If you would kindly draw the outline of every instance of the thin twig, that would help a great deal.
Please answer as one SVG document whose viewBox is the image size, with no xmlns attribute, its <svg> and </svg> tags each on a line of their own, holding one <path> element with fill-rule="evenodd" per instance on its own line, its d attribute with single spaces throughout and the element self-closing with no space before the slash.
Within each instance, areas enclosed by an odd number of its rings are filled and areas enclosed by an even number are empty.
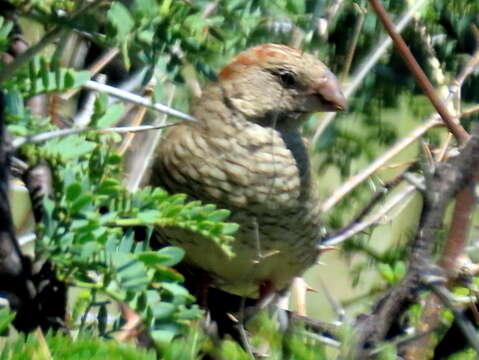
<svg viewBox="0 0 479 360">
<path fill-rule="evenodd" d="M 313 21 L 316 20 L 318 33 L 320 37 L 327 40 L 330 25 L 335 16 L 338 14 L 345 1 L 343 0 L 337 0 L 326 10 L 326 16 L 319 17 L 319 13 L 318 9 L 322 9 L 321 2 L 317 2 L 316 9 L 313 15 Z"/>
<path fill-rule="evenodd" d="M 458 264 L 457 266 L 457 259 L 465 253 L 467 239 L 467 235 L 469 232 L 474 208 L 475 210 L 476 200 L 476 196 L 473 186 L 470 185 L 461 190 L 457 197 L 453 213 L 452 221 L 449 229 L 448 240 L 445 245 L 439 263 L 446 272 L 449 277 L 455 277 Z"/>
<path fill-rule="evenodd" d="M 321 279 L 319 276 L 318 279 L 321 289 L 330 305 L 334 311 L 337 317 L 337 320 L 342 323 L 344 322 L 347 315 L 347 314 L 344 308 L 340 302 L 332 295 L 328 288 Z"/>
<path fill-rule="evenodd" d="M 366 59 L 358 68 L 358 69 L 352 76 L 352 80 L 348 86 L 344 90 L 344 95 L 347 99 L 354 93 L 367 75 L 370 74 L 371 70 L 391 45 L 393 40 L 387 35 L 372 51 L 365 59 Z M 397 23 L 396 28 L 398 32 L 401 32 L 414 17 L 415 13 L 429 0 L 417 0 L 413 6 L 407 10 L 405 12 Z M 315 132 L 312 139 L 313 144 L 317 142 L 321 135 L 337 114 L 334 112 L 329 112 L 321 120 L 321 122 Z"/>
<path fill-rule="evenodd" d="M 339 337 L 342 332 L 341 325 L 337 324 L 337 322 L 332 323 L 314 319 L 310 318 L 311 317 L 302 316 L 292 311 L 284 310 L 293 324 L 299 324 L 304 325 L 309 328 L 318 333 L 327 334 L 334 337 Z"/>
<path fill-rule="evenodd" d="M 323 204 L 322 209 L 325 213 L 328 211 L 357 186 L 365 180 L 376 171 L 377 166 L 385 163 L 415 140 L 421 136 L 431 128 L 435 126 L 440 126 L 441 122 L 438 118 L 438 114 L 433 114 L 426 122 L 426 123 L 414 131 L 395 145 L 386 153 L 370 165 L 360 173 L 354 176 L 333 192 L 333 193 Z M 462 85 L 466 78 L 465 75 L 470 75 L 479 63 L 479 49 L 471 58 L 453 82 L 452 83 L 456 86 L 451 86 L 448 96 L 444 101 L 446 104 L 450 102 L 458 92 L 458 86 Z"/>
<path fill-rule="evenodd" d="M 17 70 L 28 62 L 34 56 L 58 38 L 65 32 L 61 27 L 56 27 L 50 31 L 38 42 L 34 45 L 30 47 L 24 52 L 16 56 L 15 60 L 4 67 L 0 73 L 0 83 L 4 82 L 14 75 Z"/>
<path fill-rule="evenodd" d="M 386 347 L 390 347 L 392 345 L 398 348 L 407 344 L 411 342 L 417 341 L 417 340 L 429 335 L 434 331 L 437 329 L 435 328 L 428 331 L 416 333 L 402 337 L 399 338 L 392 341 L 388 341 L 384 346 L 379 346 L 372 350 L 369 355 L 373 356 L 378 354 L 383 351 Z"/>
<path fill-rule="evenodd" d="M 151 125 L 120 127 L 115 127 L 102 129 L 94 128 L 72 128 L 56 130 L 49 132 L 42 133 L 20 138 L 16 138 L 13 142 L 13 148 L 17 149 L 25 144 L 38 143 L 50 140 L 67 136 L 75 135 L 91 131 L 93 131 L 104 134 L 109 133 L 125 133 L 149 131 L 162 129 L 176 125 L 182 122 L 165 124 L 155 125 Z"/>
<path fill-rule="evenodd" d="M 135 133 L 130 133 L 125 136 L 125 137 L 122 143 L 118 149 L 118 154 L 123 155 L 130 146 L 135 136 Z M 146 108 L 144 107 L 140 107 L 137 111 L 131 123 L 131 126 L 140 126 L 145 116 L 146 112 Z M 145 92 L 144 96 L 147 97 L 151 97 L 152 93 L 151 89 L 147 89 Z"/>
<path fill-rule="evenodd" d="M 449 292 L 446 287 L 432 283 L 428 285 L 434 293 L 444 304 L 448 308 L 453 312 L 456 321 L 463 334 L 468 341 L 472 348 L 479 354 L 479 338 L 473 325 L 467 319 L 464 315 L 453 303 L 450 297 Z"/>
<path fill-rule="evenodd" d="M 82 107 L 78 112 L 74 118 L 73 123 L 76 128 L 82 128 L 88 126 L 91 122 L 95 107 L 95 102 L 97 98 L 97 92 L 87 92 L 86 98 Z M 100 74 L 95 77 L 95 79 L 98 83 L 105 84 L 107 80 L 107 76 L 104 74 Z"/>
<path fill-rule="evenodd" d="M 409 167 L 411 165 L 417 162 L 417 159 L 413 159 L 413 160 L 404 161 L 397 163 L 386 165 L 383 166 L 377 170 L 379 172 L 394 169 Z"/>
<path fill-rule="evenodd" d="M 351 227 L 347 231 L 341 232 L 338 236 L 330 237 L 322 243 L 322 245 L 336 245 L 357 234 L 369 227 L 378 223 L 395 207 L 401 203 L 410 196 L 416 191 L 416 186 L 409 186 L 386 201 L 379 211 L 364 221 L 358 223 Z"/>
<path fill-rule="evenodd" d="M 427 122 L 416 129 L 412 131 L 409 135 L 402 139 L 386 152 L 358 174 L 352 177 L 345 183 L 333 192 L 333 194 L 322 204 L 322 211 L 326 213 L 357 186 L 372 175 L 394 157 L 432 128 L 441 125 L 441 122 L 436 115 L 432 115 Z"/>
<path fill-rule="evenodd" d="M 306 331 L 302 331 L 298 333 L 300 334 L 315 340 L 324 345 L 332 347 L 336 349 L 340 349 L 341 347 L 341 342 L 334 340 L 329 337 L 314 333 L 313 333 Z"/>
<path fill-rule="evenodd" d="M 328 235 L 324 241 L 327 245 L 329 240 L 337 238 L 344 234 L 349 232 L 352 228 L 356 228 L 356 227 L 370 212 L 391 188 L 397 185 L 402 181 L 403 177 L 403 173 L 402 173 L 391 181 L 383 185 L 373 196 L 370 200 L 368 204 L 356 215 L 350 223 L 341 229 L 334 233 Z M 344 241 L 351 236 L 349 236 L 341 241 Z M 353 235 L 357 233 L 355 232 Z M 363 229 L 359 230 L 362 231 Z"/>
<path fill-rule="evenodd" d="M 152 103 L 150 100 L 143 97 L 120 89 L 107 85 L 98 83 L 90 80 L 83 86 L 86 88 L 92 90 L 106 93 L 111 96 L 146 107 L 147 108 L 153 110 L 187 121 L 196 122 L 195 118 L 185 113 L 181 112 L 163 104 L 159 103 Z"/>
<path fill-rule="evenodd" d="M 119 48 L 110 49 L 105 53 L 93 64 L 87 69 L 91 74 L 93 76 L 99 72 L 110 62 L 114 59 L 119 52 Z M 77 88 L 78 89 L 73 89 L 67 92 L 61 96 L 62 100 L 65 101 L 69 100 L 69 99 L 81 90 Z"/>
<path fill-rule="evenodd" d="M 145 153 L 142 157 L 142 161 L 138 164 L 140 168 L 136 168 L 134 172 L 131 172 L 135 175 L 128 180 L 127 188 L 132 192 L 136 190 L 139 186 L 141 182 L 144 177 L 147 170 L 151 165 L 155 151 L 161 136 L 161 131 L 154 133 L 154 135 L 146 145 Z M 170 92 L 168 102 L 170 106 L 173 101 L 176 90 L 176 87 L 173 87 Z M 164 114 L 162 118 L 158 122 L 157 126 L 162 127 L 166 127 L 164 124 L 168 118 L 168 114 Z"/>
<path fill-rule="evenodd" d="M 455 120 L 439 97 L 436 93 L 434 88 L 425 73 L 415 59 L 402 37 L 396 30 L 387 13 L 379 0 L 368 0 L 373 7 L 389 34 L 398 50 L 416 79 L 418 83 L 437 111 L 450 131 L 451 131 L 459 143 L 463 143 L 469 136 L 462 126 L 457 122 Z"/>
<path fill-rule="evenodd" d="M 367 11 L 360 6 L 356 3 L 353 4 L 358 13 L 358 17 L 356 21 L 353 38 L 352 38 L 350 47 L 349 47 L 345 62 L 344 68 L 341 76 L 342 82 L 346 79 L 349 73 L 352 62 L 356 49 L 359 37 L 365 18 Z"/>
<path fill-rule="evenodd" d="M 461 118 L 469 116 L 474 114 L 478 112 L 479 112 L 479 105 L 475 105 L 463 111 L 460 115 Z"/>
</svg>

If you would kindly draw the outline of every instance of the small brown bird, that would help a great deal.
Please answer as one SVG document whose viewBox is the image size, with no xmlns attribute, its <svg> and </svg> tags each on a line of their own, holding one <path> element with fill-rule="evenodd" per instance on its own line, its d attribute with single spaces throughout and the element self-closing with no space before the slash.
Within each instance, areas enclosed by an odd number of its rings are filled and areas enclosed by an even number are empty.
<svg viewBox="0 0 479 360">
<path fill-rule="evenodd" d="M 302 51 L 285 45 L 267 44 L 252 48 L 238 55 L 219 74 L 219 80 L 206 88 L 202 96 L 193 102 L 191 112 L 199 122 L 178 125 L 169 132 L 159 147 L 152 174 L 152 184 L 163 187 L 171 193 L 186 193 L 190 198 L 231 210 L 230 221 L 239 223 L 240 227 L 232 245 L 235 256 L 229 259 L 214 242 L 202 236 L 179 228 L 169 227 L 158 229 L 161 242 L 185 248 L 187 264 L 205 271 L 211 279 L 213 286 L 229 293 L 255 299 L 265 294 L 287 289 L 295 276 L 299 276 L 317 260 L 318 252 L 317 245 L 320 239 L 320 217 L 319 202 L 311 174 L 308 154 L 300 132 L 303 123 L 313 112 L 345 110 L 347 105 L 336 78 L 324 64 L 313 56 Z"/>
</svg>

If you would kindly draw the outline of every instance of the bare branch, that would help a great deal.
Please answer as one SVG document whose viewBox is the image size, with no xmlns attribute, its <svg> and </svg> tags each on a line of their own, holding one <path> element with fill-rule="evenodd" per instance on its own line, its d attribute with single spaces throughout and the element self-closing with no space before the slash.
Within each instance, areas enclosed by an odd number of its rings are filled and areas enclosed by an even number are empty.
<svg viewBox="0 0 479 360">
<path fill-rule="evenodd" d="M 88 71 L 94 76 L 99 72 L 110 62 L 114 59 L 119 52 L 119 48 L 115 48 L 107 50 L 94 64 L 89 67 Z M 73 89 L 62 95 L 62 100 L 65 101 L 69 100 L 73 96 L 78 93 L 79 89 Z"/>
<path fill-rule="evenodd" d="M 333 234 L 333 236 L 327 238 L 321 245 L 335 245 L 340 243 L 363 231 L 367 228 L 373 225 L 377 224 L 394 208 L 398 205 L 402 203 L 408 198 L 416 192 L 416 186 L 409 186 L 403 190 L 399 193 L 387 200 L 383 205 L 380 210 L 365 220 L 361 222 L 357 221 L 352 223 L 352 226 L 347 226 L 345 231 L 342 230 L 336 234 Z"/>
<path fill-rule="evenodd" d="M 400 283 L 394 287 L 377 303 L 373 313 L 365 318 L 359 326 L 360 341 L 356 348 L 358 352 L 358 358 L 363 358 L 365 349 L 384 339 L 394 321 L 403 310 L 406 305 L 417 297 L 418 291 L 424 283 L 425 275 L 432 271 L 433 259 L 434 240 L 441 227 L 445 210 L 451 199 L 462 189 L 470 184 L 479 168 L 479 131 L 475 131 L 461 150 L 458 156 L 449 159 L 448 163 L 440 163 L 435 166 L 434 173 L 428 184 L 418 230 L 411 246 L 410 261 L 406 275 Z"/>
<path fill-rule="evenodd" d="M 368 178 L 395 156 L 421 137 L 429 130 L 434 127 L 442 125 L 440 120 L 438 120 L 438 115 L 432 115 L 428 121 L 416 129 L 412 131 L 409 135 L 402 139 L 386 152 L 358 174 L 352 177 L 345 183 L 333 192 L 333 194 L 322 204 L 322 211 L 325 212 L 329 211 L 334 206 L 357 186 Z"/>
<path fill-rule="evenodd" d="M 353 74 L 351 83 L 344 89 L 344 97 L 348 98 L 356 91 L 361 83 L 384 54 L 391 45 L 393 40 L 387 35 L 379 44 L 376 48 L 374 48 L 370 55 L 366 56 L 366 60 L 359 66 L 357 71 Z M 404 29 L 413 18 L 416 13 L 428 0 L 417 0 L 414 5 L 405 12 L 401 17 L 396 26 L 397 31 L 400 32 Z M 323 132 L 330 123 L 333 120 L 337 113 L 331 112 L 325 115 L 321 120 L 321 122 L 315 132 L 312 139 L 312 143 L 316 143 Z"/>
<path fill-rule="evenodd" d="M 117 88 L 107 85 L 96 82 L 90 80 L 83 86 L 86 88 L 92 90 L 106 93 L 111 96 L 146 107 L 147 108 L 153 110 L 187 121 L 196 122 L 195 118 L 189 115 L 174 109 L 170 107 L 160 103 L 152 103 L 150 100 L 140 96 Z"/>
<path fill-rule="evenodd" d="M 472 215 L 476 206 L 476 198 L 473 186 L 469 185 L 462 189 L 457 196 L 448 235 L 447 241 L 444 247 L 439 263 L 448 278 L 447 287 L 454 286 L 459 268 L 463 266 L 460 260 L 465 254 L 468 235 L 470 228 Z M 426 301 L 424 312 L 417 326 L 422 330 L 427 330 L 436 327 L 440 322 L 440 314 L 446 304 L 440 302 L 437 296 L 430 295 Z M 411 359 L 422 358 L 428 350 L 431 342 L 431 336 L 426 336 L 413 343 L 406 349 L 405 354 L 406 359 Z M 475 53 L 470 59 L 455 81 L 457 93 L 460 94 L 460 88 L 467 77 L 479 63 L 479 49 Z M 464 331 L 464 326 L 459 323 L 458 324 Z M 458 101 L 460 104 L 460 96 L 458 96 Z"/>
<path fill-rule="evenodd" d="M 429 285 L 429 286 L 434 293 L 444 304 L 448 308 L 453 312 L 456 321 L 463 334 L 477 354 L 479 354 L 479 338 L 473 325 L 467 320 L 462 312 L 454 306 L 449 292 L 445 286 L 437 285 L 433 283 Z"/>
<path fill-rule="evenodd" d="M 426 75 L 415 59 L 411 52 L 399 33 L 396 30 L 389 18 L 389 16 L 382 5 L 379 0 L 368 0 L 373 7 L 392 39 L 394 43 L 410 70 L 416 78 L 418 83 L 437 111 L 440 115 L 446 125 L 456 138 L 459 143 L 463 143 L 468 138 L 468 134 L 460 124 L 455 120 L 439 97 L 437 95 L 434 88 Z"/>
<path fill-rule="evenodd" d="M 49 132 L 42 133 L 26 137 L 18 138 L 13 141 L 13 147 L 16 149 L 26 144 L 31 143 L 38 143 L 50 140 L 67 136 L 75 135 L 91 131 L 95 131 L 103 134 L 108 133 L 123 133 L 140 132 L 147 131 L 158 130 L 177 125 L 182 122 L 175 123 L 154 125 L 133 126 L 125 127 L 115 127 L 103 129 L 91 128 L 72 128 L 56 130 Z"/>
<path fill-rule="evenodd" d="M 341 77 L 342 81 L 346 79 L 349 73 L 352 62 L 356 49 L 360 33 L 363 26 L 367 11 L 355 2 L 354 6 L 357 11 L 358 15 L 355 26 L 354 33 L 353 37 L 351 41 L 351 45 L 349 47 L 348 52 L 343 70 Z"/>
<path fill-rule="evenodd" d="M 142 157 L 142 161 L 138 162 L 139 168 L 137 167 L 133 173 L 135 175 L 130 179 L 128 181 L 127 188 L 131 191 L 135 191 L 139 186 L 147 170 L 150 166 L 153 159 L 154 153 L 160 139 L 161 133 L 160 131 L 155 133 L 153 137 L 149 141 L 146 145 L 145 152 Z M 168 115 L 164 114 L 162 118 L 158 122 L 158 127 L 165 127 L 164 123 L 166 122 Z M 173 100 L 175 92 L 176 87 L 173 87 L 169 95 L 168 104 L 171 104 Z"/>
</svg>

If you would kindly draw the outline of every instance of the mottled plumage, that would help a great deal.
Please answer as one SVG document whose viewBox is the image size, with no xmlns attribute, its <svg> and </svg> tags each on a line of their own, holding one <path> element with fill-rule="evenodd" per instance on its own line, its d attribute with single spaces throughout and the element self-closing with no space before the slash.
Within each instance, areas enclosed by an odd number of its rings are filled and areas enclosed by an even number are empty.
<svg viewBox="0 0 479 360">
<path fill-rule="evenodd" d="M 232 210 L 230 220 L 241 224 L 232 247 L 236 256 L 230 260 L 211 240 L 179 228 L 158 228 L 160 241 L 182 246 L 186 251 L 186 262 L 207 272 L 216 287 L 228 292 L 247 297 L 258 297 L 260 288 L 266 285 L 279 291 L 288 287 L 294 277 L 299 275 L 316 261 L 318 252 L 315 246 L 320 239 L 320 221 L 319 200 L 314 189 L 315 184 L 311 177 L 308 154 L 300 133 L 301 124 L 312 112 L 345 110 L 346 103 L 334 76 L 325 65 L 311 55 L 285 45 L 267 44 L 250 49 L 239 55 L 219 73 L 219 81 L 208 86 L 201 97 L 193 102 L 190 113 L 198 119 L 198 123 L 181 124 L 170 131 L 160 144 L 153 169 L 152 184 L 161 186 L 173 193 L 186 193 L 191 198 Z"/>
</svg>

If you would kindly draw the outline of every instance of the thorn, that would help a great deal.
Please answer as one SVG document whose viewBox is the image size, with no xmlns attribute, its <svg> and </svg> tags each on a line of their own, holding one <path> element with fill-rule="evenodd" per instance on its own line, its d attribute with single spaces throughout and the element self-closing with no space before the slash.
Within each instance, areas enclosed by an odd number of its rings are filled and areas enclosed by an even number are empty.
<svg viewBox="0 0 479 360">
<path fill-rule="evenodd" d="M 232 314 L 230 313 L 226 313 L 226 314 L 230 319 L 236 323 L 239 323 L 239 319 Z"/>
<path fill-rule="evenodd" d="M 339 250 L 339 248 L 335 246 L 323 245 L 325 246 L 321 245 L 320 245 L 318 249 L 319 249 L 320 253 L 334 250 Z"/>
<path fill-rule="evenodd" d="M 427 160 L 427 161 L 431 167 L 434 166 L 434 159 L 432 155 L 431 151 L 428 145 L 423 141 L 421 141 L 421 144 L 422 150 Z"/>
</svg>

